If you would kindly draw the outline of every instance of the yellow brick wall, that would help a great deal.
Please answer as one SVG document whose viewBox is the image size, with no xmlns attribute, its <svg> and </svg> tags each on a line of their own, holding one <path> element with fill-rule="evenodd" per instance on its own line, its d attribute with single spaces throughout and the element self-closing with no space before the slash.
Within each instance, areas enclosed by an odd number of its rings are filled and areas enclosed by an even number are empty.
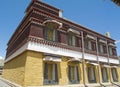
<svg viewBox="0 0 120 87">
<path fill-rule="evenodd" d="M 28 86 L 38 86 L 43 85 L 43 58 L 42 60 L 43 56 L 42 53 L 35 52 L 31 51 L 27 51 L 23 53 L 16 57 L 10 61 L 6 63 L 5 64 L 3 72 L 3 76 L 4 78 L 16 83 L 25 87 Z"/>
<path fill-rule="evenodd" d="M 101 65 L 98 66 L 99 76 L 100 74 L 99 78 L 99 82 L 102 82 L 102 76 Z"/>
<path fill-rule="evenodd" d="M 42 53 L 29 51 L 27 53 L 27 57 L 25 71 L 25 81 L 24 82 L 25 86 L 42 86 L 43 84 L 43 57 Z"/>
<path fill-rule="evenodd" d="M 111 70 L 111 68 L 107 68 L 108 74 L 108 80 L 109 82 L 113 82 Z"/>
<path fill-rule="evenodd" d="M 62 85 L 68 84 L 68 68 L 67 61 L 68 61 L 67 57 L 62 57 L 62 60 L 60 64 L 59 65 L 59 70 L 58 68 L 59 72 L 58 70 L 59 74 L 59 84 Z"/>
<path fill-rule="evenodd" d="M 82 63 L 79 63 L 79 72 L 80 80 L 80 84 L 84 84 L 83 79 L 83 68 Z"/>
<path fill-rule="evenodd" d="M 88 74 L 87 76 L 88 72 L 88 66 L 86 62 L 84 61 L 83 60 L 84 64 L 84 67 L 85 71 L 84 69 L 85 73 L 84 71 L 85 77 L 85 83 L 88 84 L 89 83 L 88 78 Z"/>
<path fill-rule="evenodd" d="M 24 79 L 25 72 L 24 74 L 25 70 L 26 56 L 26 52 L 24 52 L 24 53 L 16 57 L 10 61 L 6 63 L 5 63 L 3 71 L 3 76 L 4 78 L 14 82 L 23 86 L 24 84 L 23 85 Z"/>
<path fill-rule="evenodd" d="M 30 86 L 42 86 L 43 84 L 43 78 L 44 80 L 43 72 L 44 74 L 43 66 L 44 68 L 43 63 L 43 57 L 44 59 L 43 53 L 36 52 L 32 51 L 27 51 L 25 52 L 20 55 L 16 57 L 12 60 L 6 63 L 5 64 L 3 72 L 3 77 L 7 79 L 23 86 L 23 87 Z M 62 57 L 62 61 L 57 63 L 58 65 L 58 75 L 59 85 L 65 85 L 69 84 L 68 79 L 68 64 L 71 64 L 69 63 L 68 62 L 69 58 L 65 57 Z M 80 78 L 80 84 L 83 84 L 83 68 L 82 63 L 79 63 L 78 66 L 79 66 Z M 87 84 L 89 83 L 88 81 L 87 68 L 88 66 L 92 66 L 91 65 L 84 62 L 85 68 L 85 79 Z M 98 68 L 99 67 L 93 66 L 96 67 L 96 71 L 97 83 L 98 81 Z M 118 72 L 119 82 L 120 84 L 120 68 L 118 68 L 117 70 Z M 100 78 L 102 82 L 102 75 L 100 75 Z"/>
<path fill-rule="evenodd" d="M 95 68 L 95 72 L 96 78 L 96 82 L 99 83 L 99 77 L 98 66 L 94 66 Z"/>
<path fill-rule="evenodd" d="M 120 83 L 120 65 L 117 69 L 118 79 L 119 85 Z"/>
<path fill-rule="evenodd" d="M 119 85 L 120 83 L 120 66 L 118 69 L 117 67 L 118 79 Z"/>
</svg>

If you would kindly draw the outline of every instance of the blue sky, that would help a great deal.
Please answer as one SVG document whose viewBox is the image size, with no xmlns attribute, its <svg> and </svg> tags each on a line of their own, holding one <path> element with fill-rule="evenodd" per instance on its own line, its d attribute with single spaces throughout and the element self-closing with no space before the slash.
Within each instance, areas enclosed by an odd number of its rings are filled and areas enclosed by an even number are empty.
<svg viewBox="0 0 120 87">
<path fill-rule="evenodd" d="M 111 34 L 111 38 L 115 39 L 116 40 L 120 40 L 120 7 L 116 6 L 111 0 L 42 0 L 42 1 L 47 3 L 60 9 L 63 10 L 63 17 L 64 17 L 77 23 L 102 34 L 105 35 L 106 32 L 110 32 Z M 25 15 L 24 12 L 26 8 L 29 4 L 31 0 L 1 0 L 0 3 L 0 56 L 5 57 L 7 45 L 7 43 L 13 33 L 24 16 Z M 117 49 L 119 56 L 120 54 L 120 43 L 117 43 Z"/>
</svg>

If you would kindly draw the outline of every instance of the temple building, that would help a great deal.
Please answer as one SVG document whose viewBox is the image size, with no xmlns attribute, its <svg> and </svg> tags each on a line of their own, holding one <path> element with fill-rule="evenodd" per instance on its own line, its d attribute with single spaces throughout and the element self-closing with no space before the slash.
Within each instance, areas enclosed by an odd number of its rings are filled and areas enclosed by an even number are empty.
<svg viewBox="0 0 120 87">
<path fill-rule="evenodd" d="M 62 17 L 62 10 L 47 4 L 42 1 L 36 0 L 32 0 L 25 12 L 26 14 L 14 33 L 8 42 L 8 44 L 4 68 L 3 71 L 3 77 L 6 79 L 11 81 L 24 87 L 52 87 L 50 86 L 59 87 L 107 87 L 119 87 L 120 81 L 120 74 L 119 61 L 116 50 L 115 41 L 109 37 L 109 33 L 107 33 L 107 36 L 101 34 L 66 19 Z"/>
</svg>

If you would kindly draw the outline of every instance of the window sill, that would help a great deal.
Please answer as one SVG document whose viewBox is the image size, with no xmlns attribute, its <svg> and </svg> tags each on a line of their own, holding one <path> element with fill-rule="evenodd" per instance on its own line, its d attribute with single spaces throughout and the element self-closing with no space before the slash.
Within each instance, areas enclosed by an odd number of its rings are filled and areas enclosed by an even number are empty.
<svg viewBox="0 0 120 87">
<path fill-rule="evenodd" d="M 109 82 L 102 82 L 101 84 L 105 86 L 109 86 L 113 84 Z"/>
<path fill-rule="evenodd" d="M 102 86 L 98 83 L 90 83 L 86 85 L 89 87 L 100 86 Z"/>
<path fill-rule="evenodd" d="M 52 86 L 57 87 L 85 87 L 85 85 L 83 84 L 72 84 L 68 85 L 47 85 L 49 86 L 45 85 L 41 87 L 54 87 Z"/>
<path fill-rule="evenodd" d="M 59 83 L 52 80 L 44 80 L 44 85 L 57 85 Z"/>
</svg>

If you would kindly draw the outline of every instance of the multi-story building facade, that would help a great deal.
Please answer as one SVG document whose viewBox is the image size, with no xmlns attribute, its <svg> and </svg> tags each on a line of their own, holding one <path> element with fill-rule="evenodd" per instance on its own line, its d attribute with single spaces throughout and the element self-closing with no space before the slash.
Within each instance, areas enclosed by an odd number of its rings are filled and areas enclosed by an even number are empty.
<svg viewBox="0 0 120 87">
<path fill-rule="evenodd" d="M 77 87 L 77 86 L 81 87 L 88 86 L 92 87 L 96 86 L 98 87 L 106 85 L 117 85 L 120 81 L 120 77 L 119 70 L 118 66 L 119 62 L 117 55 L 115 43 L 114 44 L 115 40 L 112 39 L 82 26 L 78 24 L 72 22 L 66 19 L 62 18 L 62 12 L 61 10 L 40 1 L 36 0 L 32 0 L 32 1 L 26 10 L 26 14 L 22 21 L 19 25 L 7 44 L 8 45 L 6 57 L 5 64 L 3 72 L 3 77 L 7 79 L 25 87 L 30 86 L 66 86 L 64 87 L 70 86 Z"/>
</svg>

